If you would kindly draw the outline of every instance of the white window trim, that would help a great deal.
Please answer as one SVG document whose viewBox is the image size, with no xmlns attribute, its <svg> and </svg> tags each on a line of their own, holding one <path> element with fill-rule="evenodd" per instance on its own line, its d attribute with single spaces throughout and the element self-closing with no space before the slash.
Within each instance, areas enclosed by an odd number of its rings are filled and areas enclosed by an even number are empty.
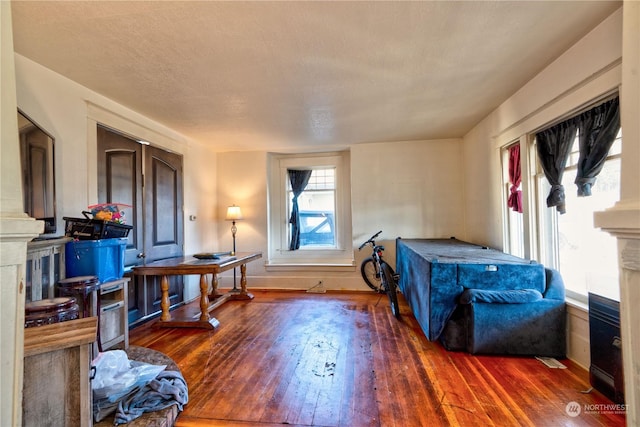
<svg viewBox="0 0 640 427">
<path fill-rule="evenodd" d="M 267 269 L 297 268 L 304 269 L 314 266 L 340 269 L 354 266 L 351 219 L 350 174 L 349 166 L 350 156 L 348 151 L 340 152 L 304 154 L 270 154 L 268 184 L 268 215 L 269 225 Z M 286 191 L 288 178 L 287 169 L 297 168 L 306 169 L 333 166 L 336 171 L 336 187 L 335 191 L 336 205 L 335 225 L 336 233 L 336 248 L 322 249 L 303 249 L 292 251 L 288 249 L 289 243 L 287 239 L 289 225 L 286 199 L 287 195 Z"/>
</svg>

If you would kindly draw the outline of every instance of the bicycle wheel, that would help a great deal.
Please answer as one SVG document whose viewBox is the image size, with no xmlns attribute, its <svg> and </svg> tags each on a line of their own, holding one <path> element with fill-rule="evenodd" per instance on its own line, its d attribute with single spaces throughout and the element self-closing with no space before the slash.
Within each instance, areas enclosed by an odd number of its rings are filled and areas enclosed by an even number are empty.
<svg viewBox="0 0 640 427">
<path fill-rule="evenodd" d="M 366 257 L 361 264 L 361 274 L 364 280 L 369 287 L 373 290 L 379 293 L 387 292 L 383 289 L 380 275 L 378 271 L 377 265 L 373 258 L 374 257 Z"/>
<path fill-rule="evenodd" d="M 383 286 L 385 289 L 389 298 L 392 313 L 398 320 L 400 317 L 400 312 L 397 294 L 397 286 L 394 277 L 393 271 L 389 265 L 383 262 L 381 266 L 382 272 L 382 276 Z"/>
</svg>

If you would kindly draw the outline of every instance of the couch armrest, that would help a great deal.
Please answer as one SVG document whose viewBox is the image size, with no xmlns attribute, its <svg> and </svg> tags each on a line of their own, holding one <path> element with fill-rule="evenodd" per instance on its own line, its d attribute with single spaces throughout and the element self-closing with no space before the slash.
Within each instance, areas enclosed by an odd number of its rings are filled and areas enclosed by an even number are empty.
<svg viewBox="0 0 640 427">
<path fill-rule="evenodd" d="M 545 268 L 545 272 L 546 286 L 543 295 L 545 299 L 552 299 L 564 301 L 565 299 L 565 288 L 564 283 L 562 277 L 558 271 L 554 269 L 549 268 Z"/>
<path fill-rule="evenodd" d="M 475 303 L 465 305 L 467 322 L 467 351 L 473 354 L 481 353 L 492 354 L 506 354 L 540 356 L 546 356 L 564 358 L 566 353 L 566 319 L 565 302 L 551 299 L 544 299 L 535 303 L 511 304 Z"/>
</svg>

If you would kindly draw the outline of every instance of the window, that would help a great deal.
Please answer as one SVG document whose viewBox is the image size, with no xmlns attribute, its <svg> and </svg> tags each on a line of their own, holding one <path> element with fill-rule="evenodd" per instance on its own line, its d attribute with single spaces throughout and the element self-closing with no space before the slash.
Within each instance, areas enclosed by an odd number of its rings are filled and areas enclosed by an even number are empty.
<svg viewBox="0 0 640 427">
<path fill-rule="evenodd" d="M 311 265 L 334 266 L 353 266 L 353 254 L 351 232 L 349 152 L 296 155 L 271 155 L 269 177 L 269 260 L 266 266 L 306 266 Z M 291 228 L 289 221 L 292 209 L 293 193 L 287 170 L 311 170 L 311 175 L 303 191 L 298 197 L 298 209 L 300 216 L 300 248 L 295 250 L 290 250 Z"/>
<path fill-rule="evenodd" d="M 337 240 L 335 234 L 335 198 L 336 194 L 335 167 L 313 169 L 309 180 L 303 192 L 298 198 L 301 232 L 300 250 L 305 250 L 317 248 L 335 248 Z M 294 195 L 288 180 L 288 215 L 291 215 L 292 207 L 292 202 Z M 291 240 L 291 227 L 287 238 Z"/>
<path fill-rule="evenodd" d="M 567 161 L 562 181 L 565 191 L 566 213 L 561 215 L 555 210 L 546 206 L 546 198 L 551 187 L 538 164 L 536 178 L 541 263 L 558 269 L 561 273 L 567 290 L 567 295 L 585 302 L 587 293 L 597 289 L 605 290 L 609 293 L 616 292 L 618 284 L 618 268 L 616 238 L 594 226 L 594 213 L 612 207 L 620 198 L 620 159 L 622 135 L 620 131 L 610 149 L 603 168 L 598 176 L 591 197 L 578 197 L 575 184 L 579 151 L 578 135 L 577 133 Z"/>
<path fill-rule="evenodd" d="M 512 156 L 512 148 L 519 145 L 519 141 L 501 149 L 503 193 L 503 204 L 505 223 L 505 235 L 507 238 L 504 243 L 505 252 L 521 257 L 525 257 L 524 228 L 523 217 L 523 213 L 509 203 L 510 199 L 516 191 L 522 192 L 522 185 L 520 181 L 514 186 L 512 179 L 513 172 L 510 173 L 511 165 L 513 161 Z M 517 157 L 518 164 L 520 164 L 520 156 Z"/>
</svg>

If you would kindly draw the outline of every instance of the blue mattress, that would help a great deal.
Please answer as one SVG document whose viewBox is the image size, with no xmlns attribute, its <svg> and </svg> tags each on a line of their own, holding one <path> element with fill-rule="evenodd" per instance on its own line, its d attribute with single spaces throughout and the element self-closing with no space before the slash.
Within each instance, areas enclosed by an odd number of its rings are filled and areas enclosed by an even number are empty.
<svg viewBox="0 0 640 427">
<path fill-rule="evenodd" d="M 466 288 L 495 290 L 514 289 L 535 289 L 543 293 L 545 289 L 545 277 L 544 266 L 534 261 L 530 261 L 489 248 L 454 239 L 396 239 L 396 269 L 400 276 L 399 287 L 428 339 L 432 341 L 438 339 L 450 317 L 458 304 L 458 297 Z"/>
</svg>

